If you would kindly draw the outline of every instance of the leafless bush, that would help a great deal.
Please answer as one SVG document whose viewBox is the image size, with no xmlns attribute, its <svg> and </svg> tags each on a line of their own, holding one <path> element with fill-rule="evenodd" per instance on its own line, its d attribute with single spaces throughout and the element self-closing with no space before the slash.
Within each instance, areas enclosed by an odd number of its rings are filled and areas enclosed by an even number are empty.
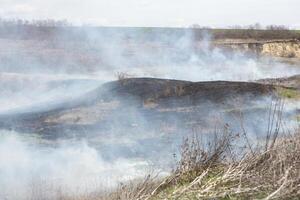
<svg viewBox="0 0 300 200">
<path fill-rule="evenodd" d="M 205 142 L 208 144 L 204 144 L 199 140 L 198 135 L 194 135 L 194 136 L 190 138 L 186 138 L 183 143 L 181 153 L 181 159 L 178 166 L 176 172 L 185 173 L 191 171 L 202 171 L 207 168 L 213 166 L 220 164 L 225 160 L 227 156 L 231 154 L 232 144 L 235 138 L 234 134 L 230 130 L 227 124 L 224 128 L 223 133 L 219 133 L 215 132 L 210 136 L 211 140 Z"/>
<path fill-rule="evenodd" d="M 134 76 L 128 73 L 124 72 L 117 72 L 116 74 L 118 81 L 123 81 L 129 78 L 135 77 Z"/>
</svg>

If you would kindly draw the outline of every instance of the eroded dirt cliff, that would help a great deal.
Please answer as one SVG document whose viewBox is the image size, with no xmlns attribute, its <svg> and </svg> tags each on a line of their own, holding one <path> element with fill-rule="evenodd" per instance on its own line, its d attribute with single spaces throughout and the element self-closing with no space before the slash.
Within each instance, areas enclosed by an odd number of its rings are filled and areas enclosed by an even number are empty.
<svg viewBox="0 0 300 200">
<path fill-rule="evenodd" d="M 217 40 L 213 42 L 213 45 L 223 49 L 227 49 L 240 51 L 248 53 L 254 53 L 258 55 L 270 56 L 274 57 L 293 58 L 300 58 L 300 41 L 298 40 L 269 40 L 265 41 L 247 40 Z"/>
</svg>

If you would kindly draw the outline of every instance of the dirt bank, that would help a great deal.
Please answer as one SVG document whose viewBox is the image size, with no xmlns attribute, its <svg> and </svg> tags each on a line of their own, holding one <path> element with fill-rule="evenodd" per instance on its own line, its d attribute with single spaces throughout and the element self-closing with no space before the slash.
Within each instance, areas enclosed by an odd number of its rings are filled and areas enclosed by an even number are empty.
<svg viewBox="0 0 300 200">
<path fill-rule="evenodd" d="M 292 39 L 293 40 L 264 40 L 260 41 L 248 39 L 249 40 L 245 39 L 244 40 L 240 39 L 234 39 L 236 40 L 228 39 L 224 39 L 220 40 L 216 40 L 211 43 L 215 46 L 223 49 L 227 49 L 240 51 L 248 53 L 253 53 L 257 55 L 264 56 L 278 57 L 289 58 L 299 58 L 300 60 L 300 41 Z"/>
</svg>

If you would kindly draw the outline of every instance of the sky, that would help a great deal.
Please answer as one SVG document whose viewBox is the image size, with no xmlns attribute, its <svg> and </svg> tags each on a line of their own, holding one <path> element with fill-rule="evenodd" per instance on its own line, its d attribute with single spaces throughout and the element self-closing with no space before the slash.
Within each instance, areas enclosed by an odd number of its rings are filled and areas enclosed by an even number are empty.
<svg viewBox="0 0 300 200">
<path fill-rule="evenodd" d="M 104 26 L 144 26 L 177 27 L 186 27 L 194 24 L 198 24 L 202 26 L 219 27 L 227 27 L 237 25 L 247 25 L 257 23 L 264 25 L 274 24 L 277 25 L 285 25 L 294 28 L 300 28 L 300 0 L 0 0 L 0 17 L 5 18 L 40 19 L 53 19 L 60 20 L 65 19 L 75 24 L 103 25 Z"/>
</svg>

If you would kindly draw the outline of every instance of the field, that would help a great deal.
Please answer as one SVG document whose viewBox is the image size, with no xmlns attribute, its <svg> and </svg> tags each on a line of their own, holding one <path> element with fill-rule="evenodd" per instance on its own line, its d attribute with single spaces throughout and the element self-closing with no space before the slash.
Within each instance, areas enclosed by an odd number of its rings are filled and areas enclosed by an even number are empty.
<svg viewBox="0 0 300 200">
<path fill-rule="evenodd" d="M 0 28 L 0 176 L 0 199 L 61 199 L 66 200 L 101 199 L 106 200 L 161 199 L 299 199 L 299 122 L 300 74 L 299 31 L 281 29 L 277 30 L 212 29 L 89 27 L 20 25 L 0 25 Z"/>
</svg>

